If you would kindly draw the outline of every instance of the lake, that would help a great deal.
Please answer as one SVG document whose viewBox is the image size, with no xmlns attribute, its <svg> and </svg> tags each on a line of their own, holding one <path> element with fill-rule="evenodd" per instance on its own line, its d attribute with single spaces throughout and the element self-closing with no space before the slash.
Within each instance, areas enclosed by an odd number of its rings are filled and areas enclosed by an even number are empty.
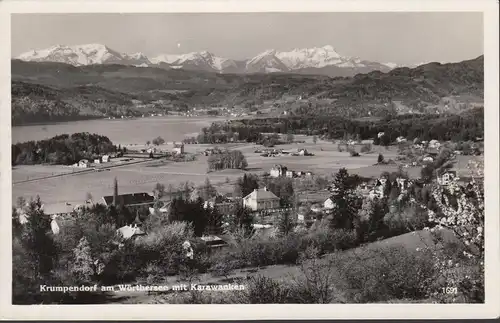
<svg viewBox="0 0 500 323">
<path fill-rule="evenodd" d="M 84 132 L 95 133 L 106 136 L 115 144 L 127 145 L 128 144 L 142 144 L 159 136 L 166 140 L 167 142 L 183 140 L 186 136 L 193 135 L 200 131 L 202 127 L 208 126 L 215 121 L 225 120 L 224 118 L 206 117 L 187 117 L 169 116 L 167 117 L 154 117 L 131 119 L 105 119 L 78 121 L 47 124 L 43 124 L 19 126 L 12 127 L 12 143 L 46 139 L 61 134 L 70 134 L 80 132 Z"/>
</svg>

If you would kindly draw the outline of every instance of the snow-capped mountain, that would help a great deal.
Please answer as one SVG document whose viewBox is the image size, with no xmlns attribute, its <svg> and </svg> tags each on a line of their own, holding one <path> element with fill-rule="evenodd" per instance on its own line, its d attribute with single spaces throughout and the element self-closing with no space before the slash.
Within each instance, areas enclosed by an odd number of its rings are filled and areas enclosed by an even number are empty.
<svg viewBox="0 0 500 323">
<path fill-rule="evenodd" d="M 352 76 L 359 73 L 366 73 L 376 70 L 386 72 L 399 66 L 393 63 L 380 63 L 363 60 L 359 58 L 343 56 L 335 50 L 333 46 L 329 45 L 321 47 L 295 49 L 288 51 L 267 50 L 250 59 L 240 61 L 217 56 L 208 51 L 193 52 L 179 55 L 171 54 L 162 54 L 150 59 L 143 53 L 127 54 L 115 51 L 102 44 L 87 44 L 83 45 L 68 46 L 58 45 L 45 49 L 35 50 L 21 54 L 16 58 L 27 61 L 48 61 L 65 63 L 77 66 L 97 64 L 118 64 L 145 67 L 151 66 L 155 67 L 195 70 L 220 73 L 265 73 L 282 72 L 318 74 L 333 76 Z"/>
<path fill-rule="evenodd" d="M 56 45 L 46 49 L 34 50 L 21 54 L 16 58 L 27 61 L 47 61 L 65 63 L 77 66 L 99 64 L 118 64 L 131 65 L 152 64 L 143 53 L 138 53 L 130 55 L 121 53 L 111 49 L 104 45 L 100 44 L 86 44 L 84 45 L 67 46 L 63 45 Z"/>
<path fill-rule="evenodd" d="M 289 71 L 289 69 L 276 55 L 276 50 L 268 50 L 251 59 L 246 62 L 246 72 L 251 73 L 263 73 L 282 72 Z"/>
<path fill-rule="evenodd" d="M 320 48 L 308 48 L 296 49 L 286 52 L 277 52 L 276 57 L 280 59 L 289 69 L 298 69 L 311 67 L 320 68 L 329 65 L 335 65 L 343 63 L 346 59 L 344 58 L 335 51 L 333 47 L 328 45 Z"/>
<path fill-rule="evenodd" d="M 162 54 L 151 59 L 152 63 L 157 64 L 167 64 L 174 68 L 181 68 L 195 70 L 202 70 L 211 72 L 226 73 L 237 72 L 238 66 L 237 62 L 231 59 L 219 57 L 208 51 L 202 51 L 200 52 L 192 52 L 187 54 L 179 55 Z"/>
</svg>

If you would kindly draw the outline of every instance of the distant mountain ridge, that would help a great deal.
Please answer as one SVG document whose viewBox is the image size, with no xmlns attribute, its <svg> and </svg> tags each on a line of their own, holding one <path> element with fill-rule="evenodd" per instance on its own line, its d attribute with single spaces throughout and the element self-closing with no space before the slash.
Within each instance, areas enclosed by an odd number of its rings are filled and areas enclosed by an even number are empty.
<svg viewBox="0 0 500 323">
<path fill-rule="evenodd" d="M 330 45 L 319 47 L 294 49 L 290 51 L 278 51 L 273 49 L 267 50 L 247 60 L 237 60 L 220 57 L 208 51 L 194 52 L 180 55 L 164 54 L 149 58 L 144 53 L 127 54 L 119 52 L 101 44 L 85 44 L 72 46 L 58 45 L 43 49 L 33 50 L 22 54 L 15 58 L 26 61 L 66 63 L 75 66 L 83 66 L 101 64 L 111 64 L 130 65 L 140 67 L 158 67 L 165 68 L 195 70 L 227 74 L 264 73 L 280 73 L 292 72 L 302 74 L 307 74 L 311 73 L 332 76 L 353 76 L 359 73 L 365 73 L 377 70 L 386 72 L 398 66 L 393 63 L 381 63 L 368 61 L 357 58 L 346 57 L 341 55 Z"/>
<path fill-rule="evenodd" d="M 157 67 L 138 67 L 114 64 L 75 66 L 63 63 L 11 60 L 12 98 L 12 124 L 74 119 L 87 116 L 141 115 L 147 112 L 142 106 L 146 104 L 157 105 L 163 111 L 168 110 L 185 111 L 188 107 L 269 105 L 272 109 L 277 108 L 295 111 L 299 114 L 329 115 L 334 114 L 352 118 L 381 115 L 386 112 L 399 114 L 410 113 L 460 112 L 474 106 L 482 105 L 484 93 L 484 57 L 449 64 L 431 63 L 414 68 L 400 67 L 386 73 L 375 71 L 350 77 L 330 77 L 323 75 L 284 73 L 223 74 L 206 71 L 182 69 L 165 69 Z M 275 68 L 273 57 L 277 54 L 271 51 L 253 62 L 256 70 Z"/>
</svg>

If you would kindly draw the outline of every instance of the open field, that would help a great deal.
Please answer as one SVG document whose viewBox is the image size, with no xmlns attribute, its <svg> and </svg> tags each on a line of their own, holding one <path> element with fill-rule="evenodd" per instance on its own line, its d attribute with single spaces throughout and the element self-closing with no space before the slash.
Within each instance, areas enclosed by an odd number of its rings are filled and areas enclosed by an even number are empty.
<svg viewBox="0 0 500 323">
<path fill-rule="evenodd" d="M 226 170 L 207 173 L 207 157 L 200 154 L 206 149 L 215 145 L 190 144 L 185 146 L 186 153 L 196 154 L 196 160 L 191 162 L 177 162 L 153 160 L 130 165 L 125 165 L 100 172 L 90 172 L 82 174 L 50 178 L 37 181 L 13 184 L 13 202 L 20 196 L 28 198 L 39 195 L 45 203 L 59 203 L 64 202 L 81 203 L 89 191 L 96 200 L 112 193 L 113 178 L 118 179 L 120 193 L 129 193 L 142 191 L 150 193 L 156 183 L 163 183 L 167 188 L 170 184 L 174 189 L 184 182 L 188 181 L 197 185 L 203 183 L 207 177 L 223 194 L 233 190 L 232 183 L 246 172 L 241 170 Z M 311 171 L 315 174 L 326 175 L 331 175 L 343 167 L 347 168 L 350 172 L 365 177 L 376 177 L 385 171 L 392 172 L 398 169 L 397 165 L 375 165 L 379 152 L 383 154 L 386 159 L 395 159 L 397 152 L 397 147 L 386 148 L 373 145 L 373 152 L 356 157 L 351 157 L 348 152 L 339 152 L 336 144 L 320 140 L 315 145 L 310 137 L 296 136 L 296 140 L 305 140 L 305 143 L 295 143 L 277 146 L 276 148 L 292 152 L 300 148 L 305 148 L 315 156 L 293 156 L 287 155 L 276 157 L 263 157 L 253 151 L 262 146 L 251 143 L 238 143 L 217 145 L 225 148 L 241 150 L 248 160 L 248 173 L 267 173 L 274 164 L 281 164 L 294 171 Z M 29 178 L 49 176 L 66 172 L 71 173 L 73 169 L 63 166 L 17 166 L 12 170 L 13 182 Z M 458 161 L 455 167 L 461 176 L 467 175 L 467 161 L 474 157 L 464 156 L 458 156 Z M 420 167 L 405 168 L 412 179 L 420 176 Z M 159 149 L 170 150 L 172 145 L 160 145 Z M 308 196 L 308 200 L 316 200 L 324 197 L 320 196 Z M 136 147 L 141 149 L 142 144 Z"/>
<path fill-rule="evenodd" d="M 120 193 L 128 193 L 142 191 L 151 192 L 156 183 L 161 183 L 167 186 L 171 185 L 175 188 L 185 181 L 201 184 L 208 177 L 213 184 L 224 184 L 228 180 L 232 183 L 246 172 L 239 170 L 228 170 L 207 173 L 207 157 L 199 153 L 214 145 L 186 145 L 185 152 L 197 154 L 196 162 L 161 162 L 157 160 L 131 165 L 126 165 L 101 172 L 91 172 L 83 174 L 50 178 L 31 182 L 13 184 L 13 202 L 20 196 L 28 198 L 38 194 L 44 202 L 49 203 L 71 202 L 78 203 L 84 199 L 87 192 L 91 193 L 95 200 L 111 194 L 114 176 L 118 179 Z M 293 170 L 311 171 L 317 174 L 330 174 L 343 167 L 354 170 L 358 168 L 369 167 L 376 162 L 377 154 L 369 154 L 351 158 L 347 152 L 338 152 L 336 145 L 329 143 L 317 143 L 307 142 L 303 144 L 290 144 L 277 147 L 291 151 L 300 148 L 305 148 L 316 156 L 297 156 L 263 157 L 253 151 L 261 146 L 244 143 L 221 145 L 228 148 L 241 150 L 246 156 L 248 163 L 248 172 L 257 173 L 267 172 L 275 164 L 282 164 Z M 28 166 L 16 167 L 12 170 L 14 182 L 28 178 L 41 177 L 65 171 L 71 174 L 71 169 L 63 166 L 37 166 Z M 222 191 L 231 189 L 230 185 L 225 185 Z M 381 174 L 377 170 L 373 170 L 374 175 Z"/>
</svg>

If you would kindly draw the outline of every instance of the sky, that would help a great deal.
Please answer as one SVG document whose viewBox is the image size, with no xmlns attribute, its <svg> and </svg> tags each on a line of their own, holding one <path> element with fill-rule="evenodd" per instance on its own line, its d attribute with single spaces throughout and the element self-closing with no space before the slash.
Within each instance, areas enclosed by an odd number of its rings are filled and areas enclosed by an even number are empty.
<svg viewBox="0 0 500 323">
<path fill-rule="evenodd" d="M 64 14 L 12 14 L 11 19 L 11 53 L 13 57 L 30 50 L 47 48 L 56 45 L 70 45 L 98 43 L 120 52 L 129 53 L 142 52 L 151 58 L 160 54 L 182 54 L 195 51 L 208 50 L 218 56 L 235 59 L 250 58 L 268 49 L 283 51 L 299 48 L 320 47 L 331 44 L 339 54 L 385 63 L 411 64 L 435 61 L 442 62 L 455 62 L 476 57 L 483 54 L 483 13 L 459 12 L 338 13 L 192 13 L 120 14 L 116 13 Z"/>
</svg>

